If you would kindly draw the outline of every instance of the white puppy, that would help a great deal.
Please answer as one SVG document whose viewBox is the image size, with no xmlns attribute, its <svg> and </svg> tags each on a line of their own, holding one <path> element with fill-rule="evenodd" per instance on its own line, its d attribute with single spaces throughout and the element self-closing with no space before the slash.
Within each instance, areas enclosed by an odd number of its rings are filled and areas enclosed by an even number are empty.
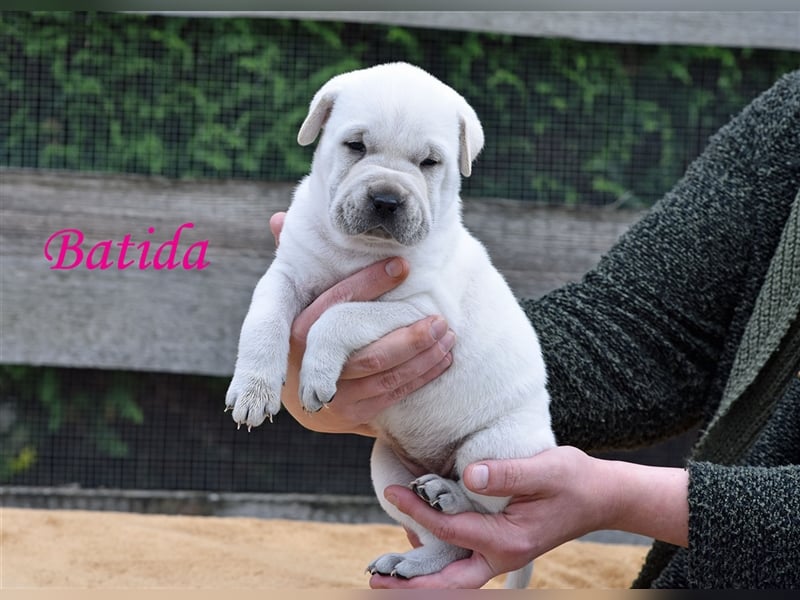
<svg viewBox="0 0 800 600">
<path fill-rule="evenodd" d="M 300 145 L 312 144 L 324 126 L 309 175 L 299 184 L 285 222 L 275 260 L 258 284 L 242 328 L 235 372 L 225 401 L 237 423 L 256 427 L 279 410 L 281 389 L 285 380 L 291 323 L 300 311 L 323 291 L 358 269 L 390 256 L 402 256 L 410 263 L 410 275 L 401 285 L 374 302 L 343 303 L 327 310 L 311 328 L 300 374 L 300 396 L 304 409 L 315 412 L 333 399 L 341 369 L 350 354 L 391 331 L 433 314 L 442 314 L 457 336 L 453 365 L 437 379 L 380 414 L 371 425 L 378 433 L 370 464 L 377 496 L 386 512 L 417 534 L 423 545 L 406 553 L 382 555 L 367 567 L 372 572 L 409 578 L 436 572 L 470 552 L 442 542 L 383 499 L 383 491 L 389 484 L 410 484 L 422 498 L 445 513 L 502 511 L 509 499 L 475 495 L 460 483 L 464 467 L 477 460 L 531 456 L 556 444 L 551 428 L 545 370 L 536 334 L 503 278 L 491 263 L 484 247 L 466 230 L 461 221 L 460 175 L 470 176 L 472 162 L 483 146 L 483 131 L 475 112 L 458 93 L 421 69 L 402 63 L 393 63 L 335 76 L 316 93 L 298 136 Z M 524 588 L 531 573 L 528 568 L 518 571 L 509 584 Z M 412 464 L 431 474 L 415 479 L 405 464 Z"/>
</svg>

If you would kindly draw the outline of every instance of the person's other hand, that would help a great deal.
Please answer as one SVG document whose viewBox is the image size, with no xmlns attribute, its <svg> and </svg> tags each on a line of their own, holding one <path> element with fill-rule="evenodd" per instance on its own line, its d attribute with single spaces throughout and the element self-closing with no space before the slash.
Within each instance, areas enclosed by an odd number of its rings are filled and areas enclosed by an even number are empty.
<svg viewBox="0 0 800 600">
<path fill-rule="evenodd" d="M 484 514 L 475 512 L 447 515 L 432 508 L 404 486 L 390 486 L 383 492 L 386 498 L 441 540 L 473 551 L 470 557 L 452 563 L 438 573 L 406 580 L 387 576 L 373 575 L 369 582 L 372 588 L 480 588 L 497 575 L 519 569 L 539 556 L 563 543 L 599 529 L 613 529 L 637 533 L 685 547 L 688 535 L 688 475 L 685 469 L 648 466 L 593 458 L 576 448 L 564 446 L 544 451 L 530 458 L 484 461 L 468 466 L 462 475 L 466 488 L 483 495 L 512 497 L 502 513 Z"/>
</svg>

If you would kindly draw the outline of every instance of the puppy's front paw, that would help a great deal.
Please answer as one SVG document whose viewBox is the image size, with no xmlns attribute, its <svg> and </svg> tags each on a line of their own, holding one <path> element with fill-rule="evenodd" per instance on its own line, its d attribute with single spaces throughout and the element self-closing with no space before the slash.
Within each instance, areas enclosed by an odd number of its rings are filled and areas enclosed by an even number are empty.
<svg viewBox="0 0 800 600">
<path fill-rule="evenodd" d="M 232 380 L 226 395 L 226 410 L 232 409 L 233 420 L 239 425 L 247 425 L 248 429 L 259 426 L 268 418 L 272 421 L 272 416 L 280 410 L 280 393 L 283 382 L 283 377 L 271 377 L 252 372 L 241 373 L 237 370 Z"/>
<path fill-rule="evenodd" d="M 422 499 L 427 502 L 434 508 L 447 514 L 456 514 L 473 509 L 473 504 L 458 483 L 435 474 L 427 474 L 413 481 L 410 485 L 411 489 Z"/>
<path fill-rule="evenodd" d="M 304 359 L 300 375 L 300 399 L 304 409 L 308 412 L 317 412 L 331 401 L 336 393 L 337 389 L 336 383 L 341 372 L 341 365 L 337 365 L 330 361 L 324 361 L 316 360 L 307 353 Z"/>
</svg>

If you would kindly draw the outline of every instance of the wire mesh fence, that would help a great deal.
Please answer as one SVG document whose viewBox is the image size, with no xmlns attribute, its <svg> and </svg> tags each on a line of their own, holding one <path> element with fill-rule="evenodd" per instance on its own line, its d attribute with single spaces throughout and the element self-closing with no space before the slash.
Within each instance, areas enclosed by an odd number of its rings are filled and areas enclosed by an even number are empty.
<svg viewBox="0 0 800 600">
<path fill-rule="evenodd" d="M 313 93 L 328 77 L 346 70 L 394 60 L 415 62 L 458 90 L 474 105 L 485 126 L 488 139 L 474 178 L 465 181 L 466 196 L 494 196 L 555 204 L 629 202 L 652 203 L 673 183 L 713 131 L 784 72 L 797 67 L 797 53 L 761 50 L 607 44 L 349 23 L 235 18 L 187 18 L 137 15 L 64 13 L 56 14 L 4 13 L 0 19 L 0 57 L 3 80 L 0 92 L 0 165 L 140 173 L 177 177 L 250 178 L 293 181 L 306 172 L 311 150 L 295 144 L 296 132 Z"/>
<path fill-rule="evenodd" d="M 4 482 L 20 486 L 55 486 L 76 485 L 93 488 L 295 493 L 362 494 L 371 492 L 368 466 L 371 440 L 356 436 L 318 434 L 303 429 L 285 411 L 278 414 L 273 422 L 251 432 L 237 429 L 229 414 L 223 414 L 226 380 L 221 378 L 72 369 L 34 369 L 4 366 L 0 420 L 3 424 Z"/>
</svg>

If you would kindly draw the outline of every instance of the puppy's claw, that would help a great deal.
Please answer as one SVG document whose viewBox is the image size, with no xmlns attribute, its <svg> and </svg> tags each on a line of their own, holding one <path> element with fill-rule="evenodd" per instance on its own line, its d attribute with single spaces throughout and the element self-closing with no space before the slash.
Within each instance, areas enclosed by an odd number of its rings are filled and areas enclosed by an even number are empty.
<svg viewBox="0 0 800 600">
<path fill-rule="evenodd" d="M 417 483 L 419 482 L 414 480 L 409 486 L 412 491 L 419 497 L 427 502 L 431 503 L 431 499 L 428 496 L 426 492 L 424 484 Z"/>
<path fill-rule="evenodd" d="M 314 410 L 310 409 L 303 405 L 303 409 L 305 413 L 311 415 L 315 414 L 321 410 L 322 410 L 322 406 L 320 406 Z"/>
</svg>

